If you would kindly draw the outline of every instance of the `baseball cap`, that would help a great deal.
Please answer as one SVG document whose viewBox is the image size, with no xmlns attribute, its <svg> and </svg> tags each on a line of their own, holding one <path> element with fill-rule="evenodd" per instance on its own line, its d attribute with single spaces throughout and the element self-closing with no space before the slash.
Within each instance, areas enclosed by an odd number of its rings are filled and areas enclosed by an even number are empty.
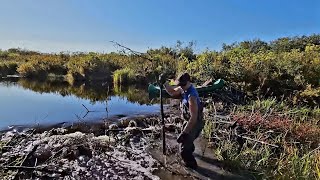
<svg viewBox="0 0 320 180">
<path fill-rule="evenodd" d="M 190 82 L 190 78 L 191 79 L 189 74 L 187 73 L 183 73 L 179 75 L 175 81 L 176 85 L 180 86 L 184 86 L 186 85 L 189 80 Z"/>
</svg>

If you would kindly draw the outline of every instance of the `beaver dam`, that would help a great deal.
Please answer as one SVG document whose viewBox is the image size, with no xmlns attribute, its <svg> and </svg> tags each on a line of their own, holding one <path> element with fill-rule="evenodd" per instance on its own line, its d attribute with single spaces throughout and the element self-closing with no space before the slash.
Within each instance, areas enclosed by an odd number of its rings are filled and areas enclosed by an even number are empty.
<svg viewBox="0 0 320 180">
<path fill-rule="evenodd" d="M 132 118 L 125 117 L 121 118 L 116 121 L 106 121 L 103 123 L 79 123 L 65 128 L 57 127 L 43 129 L 35 128 L 26 129 L 21 132 L 13 131 L 3 132 L 1 136 L 1 153 L 0 164 L 1 168 L 0 175 L 1 179 L 196 179 L 202 178 L 200 177 L 219 179 L 232 179 L 236 177 L 241 177 L 233 174 L 223 167 L 223 164 L 215 160 L 216 164 L 204 163 L 198 165 L 208 170 L 201 176 L 188 172 L 182 168 L 179 153 L 178 145 L 175 140 L 177 132 L 180 132 L 182 122 L 175 106 L 171 106 L 166 108 L 167 154 L 166 158 L 162 155 L 161 132 L 161 126 L 159 115 L 150 115 L 131 117 Z M 196 152 L 201 156 L 213 159 L 212 152 L 208 145 L 207 141 L 203 139 L 196 142 L 197 149 Z"/>
</svg>

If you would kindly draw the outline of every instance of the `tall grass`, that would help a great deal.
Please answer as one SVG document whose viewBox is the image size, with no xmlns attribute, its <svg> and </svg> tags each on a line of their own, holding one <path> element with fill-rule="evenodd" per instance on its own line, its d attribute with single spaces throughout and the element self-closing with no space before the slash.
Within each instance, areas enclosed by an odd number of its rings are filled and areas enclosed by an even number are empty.
<svg viewBox="0 0 320 180">
<path fill-rule="evenodd" d="M 235 171 L 240 174 L 246 175 L 250 174 L 259 179 L 320 179 L 320 128 L 318 123 L 319 111 L 318 107 L 311 108 L 306 106 L 297 107 L 293 107 L 284 101 L 280 102 L 275 99 L 251 101 L 248 105 L 239 106 L 230 114 L 232 122 L 237 121 L 239 126 L 235 129 L 220 125 L 212 114 L 216 114 L 214 106 L 209 106 L 208 111 L 205 115 L 205 119 L 204 136 L 210 140 L 216 157 L 224 163 L 226 168 Z M 239 128 L 242 129 L 242 134 L 247 137 L 258 140 L 254 141 L 243 138 L 241 142 L 235 135 Z M 257 141 L 263 141 L 272 145 L 263 144 Z"/>
<path fill-rule="evenodd" d="M 242 106 L 238 106 L 234 112 L 233 113 L 235 114 L 245 112 L 258 112 L 262 114 L 267 115 L 271 113 L 276 113 L 280 114 L 285 117 L 287 117 L 295 121 L 296 122 L 308 122 L 314 124 L 318 124 L 318 123 L 320 119 L 320 105 L 312 107 L 304 105 L 296 106 L 298 105 L 294 106 L 289 102 L 284 100 L 283 101 L 279 101 L 275 98 L 270 98 L 268 99 L 262 99 L 264 100 L 259 99 L 254 101 L 252 101 L 246 105 Z"/>
<path fill-rule="evenodd" d="M 320 150 L 318 149 L 309 151 L 309 153 L 305 152 L 301 152 L 301 148 L 296 146 L 292 143 L 283 142 L 281 145 L 285 148 L 280 154 L 273 148 L 267 145 L 262 145 L 255 143 L 246 142 L 242 147 L 240 152 L 237 150 L 239 146 L 236 142 L 231 139 L 224 139 L 216 143 L 214 150 L 216 157 L 224 163 L 225 167 L 240 174 L 245 175 L 249 173 L 260 179 L 320 179 L 319 168 L 320 164 L 319 160 L 320 156 Z M 258 134 L 256 138 L 258 138 Z"/>
<path fill-rule="evenodd" d="M 134 81 L 136 77 L 134 71 L 128 68 L 123 68 L 125 69 L 121 69 L 114 71 L 113 76 L 113 82 L 118 85 L 127 83 L 128 84 Z"/>
</svg>

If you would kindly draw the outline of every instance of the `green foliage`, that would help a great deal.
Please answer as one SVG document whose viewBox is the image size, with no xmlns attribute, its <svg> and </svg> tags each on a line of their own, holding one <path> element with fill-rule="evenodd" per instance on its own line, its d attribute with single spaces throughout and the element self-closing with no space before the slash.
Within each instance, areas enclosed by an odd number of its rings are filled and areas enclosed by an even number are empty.
<svg viewBox="0 0 320 180">
<path fill-rule="evenodd" d="M 284 95 L 287 98 L 291 98 L 296 103 L 307 103 L 313 105 L 320 102 L 316 90 L 320 85 L 320 35 L 314 35 L 309 36 L 293 37 L 285 37 L 277 39 L 268 43 L 258 39 L 240 42 L 229 45 L 224 44 L 221 52 L 206 50 L 198 54 L 194 53 L 195 42 L 191 42 L 185 45 L 180 41 L 173 47 L 161 47 L 157 49 L 150 49 L 141 55 L 120 53 L 108 53 L 104 54 L 96 53 L 76 53 L 68 54 L 64 53 L 54 54 L 44 54 L 36 52 L 19 49 L 10 49 L 6 51 L 0 51 L 0 61 L 1 67 L 4 67 L 3 63 L 12 62 L 18 65 L 17 72 L 28 77 L 34 77 L 45 76 L 49 73 L 59 75 L 65 75 L 73 81 L 83 80 L 108 79 L 113 73 L 119 83 L 118 73 L 125 73 L 121 71 L 114 73 L 115 70 L 124 69 L 130 69 L 137 78 L 132 78 L 136 81 L 147 78 L 151 81 L 155 81 L 161 73 L 169 74 L 171 77 L 185 71 L 189 72 L 195 82 L 204 82 L 210 78 L 215 79 L 222 78 L 233 83 L 242 89 L 260 98 L 275 96 L 279 98 Z M 6 68 L 0 68 L 0 74 L 7 74 Z M 313 89 L 312 94 L 309 86 Z M 10 68 L 10 72 L 15 68 Z"/>
<path fill-rule="evenodd" d="M 303 36 L 299 37 L 297 36 L 290 38 L 292 37 L 288 37 L 278 38 L 278 39 L 271 42 L 270 45 L 270 46 L 273 51 L 280 52 L 289 52 L 293 49 L 297 49 L 301 51 L 304 51 L 306 46 L 309 44 L 320 45 L 320 36 L 315 34 L 314 34 L 310 36 Z"/>
<path fill-rule="evenodd" d="M 257 179 L 319 179 L 320 153 L 319 144 L 320 130 L 318 123 L 320 109 L 307 107 L 307 106 L 296 107 L 289 106 L 286 101 L 279 102 L 274 98 L 270 99 L 252 101 L 250 104 L 236 107 L 230 117 L 233 123 L 236 121 L 238 126 L 234 129 L 225 127 L 222 123 L 218 123 L 212 114 L 216 114 L 216 109 L 209 105 L 208 110 L 205 114 L 204 118 L 206 122 L 203 133 L 205 137 L 209 139 L 210 143 L 213 148 L 215 156 L 224 163 L 224 167 L 244 176 L 253 175 Z M 243 136 L 248 138 L 243 141 L 239 141 L 233 134 L 240 129 Z M 241 146 L 241 142 L 245 144 Z M 278 148 L 274 147 L 275 144 Z"/>
<path fill-rule="evenodd" d="M 129 84 L 129 83 L 134 81 L 136 77 L 134 72 L 132 72 L 134 71 L 128 68 L 124 68 L 126 69 L 120 69 L 115 71 L 113 75 L 113 82 L 116 84 Z"/>
<path fill-rule="evenodd" d="M 242 49 L 246 49 L 250 51 L 252 53 L 257 53 L 261 51 L 265 51 L 271 49 L 270 45 L 266 42 L 263 41 L 259 39 L 254 39 L 256 40 L 249 41 L 245 41 L 238 43 L 234 43 L 230 45 L 223 44 L 222 48 L 224 52 L 225 51 L 228 51 L 232 49 L 238 48 Z"/>
<path fill-rule="evenodd" d="M 313 35 L 309 37 L 282 38 L 268 44 L 261 42 L 254 46 L 254 42 L 246 41 L 229 45 L 224 45 L 223 51 L 218 54 L 223 54 L 224 62 L 219 68 L 223 72 L 222 76 L 228 80 L 242 85 L 244 89 L 256 93 L 257 97 L 260 95 L 271 95 L 280 97 L 281 95 L 292 96 L 294 91 L 303 91 L 310 85 L 313 87 L 319 87 L 320 73 L 319 69 L 320 65 L 319 41 L 316 39 L 320 39 L 320 35 Z M 193 62 L 192 66 L 196 75 L 204 77 L 201 72 L 201 69 L 207 69 L 208 65 L 217 64 L 217 61 L 206 57 L 206 61 L 202 60 L 204 53 L 203 53 L 197 57 L 197 63 Z M 303 98 L 303 96 L 299 96 L 299 98 Z M 210 68 L 216 70 L 217 68 Z M 211 72 L 208 70 L 204 72 Z"/>
<path fill-rule="evenodd" d="M 27 56 L 26 61 L 25 63 L 20 64 L 20 65 L 17 70 L 17 72 L 24 76 L 29 77 L 33 77 L 46 76 L 48 73 L 53 72 L 51 73 L 61 74 L 65 73 L 66 69 L 65 70 L 64 63 L 66 63 L 57 56 L 53 55 L 30 55 L 32 56 Z"/>
<path fill-rule="evenodd" d="M 78 80 L 89 80 L 93 78 L 98 79 L 108 79 L 111 74 L 110 66 L 108 61 L 102 61 L 99 57 L 94 54 L 88 54 L 90 55 L 81 56 L 77 56 L 71 57 L 69 61 L 67 63 L 68 75 L 77 81 Z"/>
<path fill-rule="evenodd" d="M 59 94 L 62 96 L 68 96 L 72 95 L 84 99 L 89 100 L 92 104 L 99 102 L 105 102 L 109 100 L 111 96 L 117 95 L 127 99 L 129 101 L 134 103 L 145 104 L 149 103 L 148 95 L 145 87 L 130 86 L 130 87 L 126 86 L 120 87 L 122 86 L 107 87 L 97 83 L 85 83 L 75 84 L 71 85 L 66 82 L 64 82 L 53 80 L 46 80 L 42 81 L 31 79 L 21 78 L 23 79 L 19 79 L 17 83 L 26 89 L 29 89 L 36 92 L 43 93 L 52 93 Z"/>
<path fill-rule="evenodd" d="M 175 49 L 177 55 L 181 57 L 182 56 L 186 58 L 187 58 L 188 61 L 193 61 L 196 57 L 196 55 L 194 53 L 194 48 L 196 44 L 196 42 L 194 41 L 189 42 L 187 46 L 182 45 L 184 44 L 184 43 L 180 41 L 177 41 L 176 47 L 176 51 Z"/>
<path fill-rule="evenodd" d="M 127 86 L 123 86 L 119 84 L 114 84 L 114 86 L 113 90 L 114 94 L 123 98 L 125 98 L 131 102 L 138 103 L 141 105 L 144 104 L 150 104 L 150 100 L 147 94 L 147 89 L 145 88 L 140 88 L 134 85 Z"/>
<path fill-rule="evenodd" d="M 241 174 L 246 174 L 244 169 L 250 170 L 250 174 L 252 174 L 256 177 L 264 179 L 319 179 L 319 165 L 320 151 L 318 150 L 312 151 L 303 155 L 299 148 L 292 145 L 289 146 L 285 144 L 282 145 L 285 147 L 279 158 L 274 152 L 274 150 L 266 145 L 264 146 L 257 145 L 252 146 L 247 143 L 245 143 L 240 152 L 237 152 L 238 145 L 230 140 L 223 140 L 218 143 L 214 149 L 216 157 L 224 162 L 225 162 L 226 166 L 234 170 Z"/>
<path fill-rule="evenodd" d="M 311 85 L 307 85 L 306 89 L 299 94 L 300 97 L 302 98 L 299 98 L 304 100 L 304 102 L 308 102 L 308 104 L 319 105 L 320 103 L 319 98 L 320 100 L 320 87 L 314 88 L 311 87 Z"/>
<path fill-rule="evenodd" d="M 3 76 L 9 75 L 16 74 L 16 70 L 18 66 L 19 65 L 15 62 L 10 61 L 6 61 L 4 62 L 0 62 L 0 77 Z"/>
<path fill-rule="evenodd" d="M 318 170 L 319 165 L 320 151 L 316 149 L 304 154 L 305 155 L 301 155 L 301 151 L 296 147 L 290 147 L 287 146 L 285 150 L 282 154 L 277 164 L 277 170 L 276 175 L 277 173 L 278 178 L 287 179 L 317 179 L 320 177 L 319 174 L 319 168 Z"/>
<path fill-rule="evenodd" d="M 272 112 L 275 113 L 280 113 L 284 116 L 289 118 L 295 121 L 296 122 L 308 122 L 312 124 L 317 125 L 319 121 L 320 115 L 320 110 L 319 106 L 316 106 L 312 108 L 307 106 L 293 106 L 289 104 L 292 104 L 286 101 L 279 101 L 275 98 L 270 98 L 268 99 L 259 100 L 252 101 L 246 105 L 240 106 L 237 107 L 234 113 L 236 114 L 241 113 L 246 111 L 253 112 L 258 112 L 262 114 L 268 114 Z"/>
<path fill-rule="evenodd" d="M 209 79 L 213 77 L 221 77 L 223 73 L 224 75 L 225 70 L 222 65 L 222 62 L 220 57 L 219 56 L 218 52 L 213 52 L 207 51 L 197 56 L 197 58 L 195 61 L 191 62 L 187 65 L 187 69 L 196 79 L 200 79 L 204 80 L 205 79 Z"/>
</svg>

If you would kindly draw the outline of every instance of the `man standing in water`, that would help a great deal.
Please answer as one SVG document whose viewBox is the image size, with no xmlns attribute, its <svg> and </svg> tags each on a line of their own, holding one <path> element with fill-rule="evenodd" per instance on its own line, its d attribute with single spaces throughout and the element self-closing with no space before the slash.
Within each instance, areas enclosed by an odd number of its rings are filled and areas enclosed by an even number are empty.
<svg viewBox="0 0 320 180">
<path fill-rule="evenodd" d="M 198 137 L 204 126 L 203 117 L 203 108 L 197 91 L 191 83 L 190 76 L 188 73 L 183 73 L 176 79 L 176 83 L 177 87 L 171 86 L 167 83 L 164 84 L 166 91 L 173 97 L 181 99 L 181 108 L 182 114 L 184 119 L 188 121 L 182 132 L 177 139 L 178 143 L 181 143 L 181 156 L 184 161 L 185 166 L 193 169 L 197 169 L 197 163 L 193 155 L 195 148 L 193 141 Z"/>
</svg>

